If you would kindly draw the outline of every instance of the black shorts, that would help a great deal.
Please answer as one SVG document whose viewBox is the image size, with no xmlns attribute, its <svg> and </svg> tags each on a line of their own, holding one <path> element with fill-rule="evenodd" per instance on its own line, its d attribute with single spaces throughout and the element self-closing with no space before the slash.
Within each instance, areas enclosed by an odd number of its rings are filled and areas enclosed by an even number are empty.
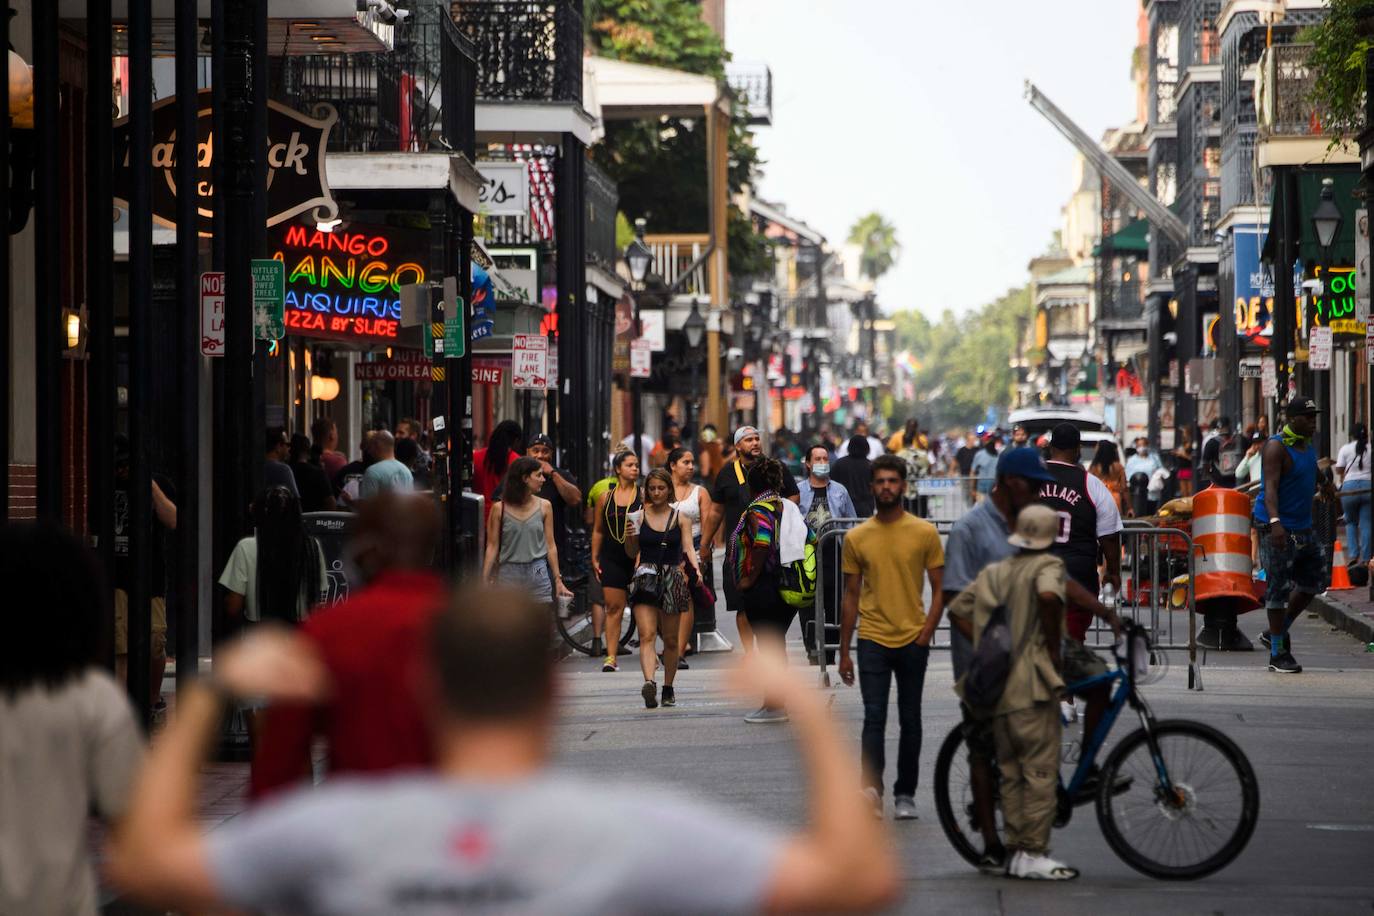
<svg viewBox="0 0 1374 916">
<path fill-rule="evenodd" d="M 730 612 L 740 612 L 743 608 L 741 594 L 735 583 L 735 577 L 733 566 L 727 558 L 723 566 L 723 589 L 725 597 L 726 610 Z"/>
<path fill-rule="evenodd" d="M 747 590 L 743 590 L 739 593 L 740 607 L 749 623 L 756 630 L 774 630 L 781 638 L 785 636 L 796 615 L 796 609 L 787 604 L 778 593 L 776 583 L 762 582 Z"/>
<path fill-rule="evenodd" d="M 632 577 L 632 564 L 622 545 L 613 542 L 608 546 L 603 546 L 598 558 L 601 569 L 600 583 L 603 589 L 612 589 L 627 590 Z"/>
</svg>

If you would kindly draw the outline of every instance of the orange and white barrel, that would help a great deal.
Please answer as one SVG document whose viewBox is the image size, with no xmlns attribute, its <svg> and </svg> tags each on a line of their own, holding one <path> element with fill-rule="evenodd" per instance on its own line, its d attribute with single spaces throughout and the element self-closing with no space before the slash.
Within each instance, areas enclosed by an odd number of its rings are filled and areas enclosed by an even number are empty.
<svg viewBox="0 0 1374 916">
<path fill-rule="evenodd" d="M 1194 598 L 1198 611 L 1223 610 L 1239 613 L 1256 609 L 1260 605 L 1253 592 L 1250 522 L 1251 503 L 1247 496 L 1233 489 L 1210 487 L 1193 495 L 1192 531 L 1195 581 Z"/>
</svg>

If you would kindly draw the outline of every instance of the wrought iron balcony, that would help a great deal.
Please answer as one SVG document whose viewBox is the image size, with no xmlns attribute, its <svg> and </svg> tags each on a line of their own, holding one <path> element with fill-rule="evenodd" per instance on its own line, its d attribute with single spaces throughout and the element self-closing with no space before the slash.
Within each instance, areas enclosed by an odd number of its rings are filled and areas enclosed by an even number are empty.
<svg viewBox="0 0 1374 916">
<path fill-rule="evenodd" d="M 451 10 L 454 21 L 477 50 L 477 96 L 483 100 L 582 102 L 583 34 L 581 0 L 453 0 Z"/>
<path fill-rule="evenodd" d="M 1309 44 L 1287 44 L 1267 48 L 1261 56 L 1255 92 L 1257 101 L 1259 138 L 1261 142 L 1275 137 L 1324 137 L 1323 116 L 1310 99 L 1316 75 L 1307 64 L 1313 46 Z"/>
<path fill-rule="evenodd" d="M 423 0 L 413 5 L 411 17 L 394 27 L 394 50 L 382 53 L 308 55 L 282 58 L 281 88 L 273 97 L 304 111 L 317 102 L 329 102 L 340 116 L 330 135 L 329 150 L 338 152 L 423 151 L 433 148 L 462 148 L 462 138 L 443 138 L 444 56 L 456 55 L 457 69 L 471 71 L 475 52 L 448 17 L 446 6 L 439 0 Z M 459 77 L 449 92 L 458 97 L 472 82 Z M 452 97 L 447 104 L 459 106 L 471 105 L 471 98 Z"/>
<path fill-rule="evenodd" d="M 587 260 L 613 273 L 617 259 L 616 232 L 616 218 L 618 203 L 618 190 L 614 181 L 592 161 L 588 160 L 586 166 L 586 199 L 585 232 Z"/>
<path fill-rule="evenodd" d="M 739 64 L 727 66 L 727 83 L 746 113 L 749 123 L 753 125 L 772 125 L 772 77 L 771 70 L 766 64 Z"/>
</svg>

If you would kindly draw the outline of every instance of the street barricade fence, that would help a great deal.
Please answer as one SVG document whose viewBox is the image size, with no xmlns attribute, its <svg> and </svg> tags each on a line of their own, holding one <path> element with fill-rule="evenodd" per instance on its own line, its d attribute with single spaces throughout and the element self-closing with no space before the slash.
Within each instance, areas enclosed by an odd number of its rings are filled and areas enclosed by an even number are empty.
<svg viewBox="0 0 1374 916">
<path fill-rule="evenodd" d="M 1131 524 L 1121 532 L 1122 562 L 1122 588 L 1116 599 L 1118 613 L 1148 628 L 1155 649 L 1188 651 L 1188 688 L 1202 690 L 1200 671 L 1197 666 L 1196 615 L 1193 587 L 1195 570 L 1194 543 L 1188 531 L 1178 528 Z M 839 624 L 845 580 L 841 559 L 845 535 L 865 519 L 841 518 L 830 520 L 817 534 L 817 592 L 811 620 L 802 623 L 813 628 L 820 683 L 826 687 L 831 686 L 829 656 L 839 650 Z M 1115 641 L 1110 626 L 1094 617 L 1084 644 L 1097 649 L 1109 649 Z M 947 617 L 939 625 L 931 648 L 946 649 L 950 647 L 950 628 Z M 943 541 L 947 536 L 953 521 L 934 519 Z"/>
<path fill-rule="evenodd" d="M 972 509 L 977 499 L 977 477 L 926 477 L 916 479 L 916 497 L 904 499 L 907 510 L 920 517 L 935 524 L 943 530 Z"/>
</svg>

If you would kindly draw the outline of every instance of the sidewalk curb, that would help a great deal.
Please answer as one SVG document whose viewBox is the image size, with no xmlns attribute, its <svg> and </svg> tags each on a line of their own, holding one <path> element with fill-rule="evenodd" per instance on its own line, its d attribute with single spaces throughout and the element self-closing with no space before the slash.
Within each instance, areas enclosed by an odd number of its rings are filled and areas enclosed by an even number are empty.
<svg viewBox="0 0 1374 916">
<path fill-rule="evenodd" d="M 1367 644 L 1374 641 L 1374 620 L 1350 609 L 1337 599 L 1323 595 L 1316 595 L 1310 607 L 1324 620 L 1333 627 L 1354 637 L 1363 643 Z"/>
</svg>

